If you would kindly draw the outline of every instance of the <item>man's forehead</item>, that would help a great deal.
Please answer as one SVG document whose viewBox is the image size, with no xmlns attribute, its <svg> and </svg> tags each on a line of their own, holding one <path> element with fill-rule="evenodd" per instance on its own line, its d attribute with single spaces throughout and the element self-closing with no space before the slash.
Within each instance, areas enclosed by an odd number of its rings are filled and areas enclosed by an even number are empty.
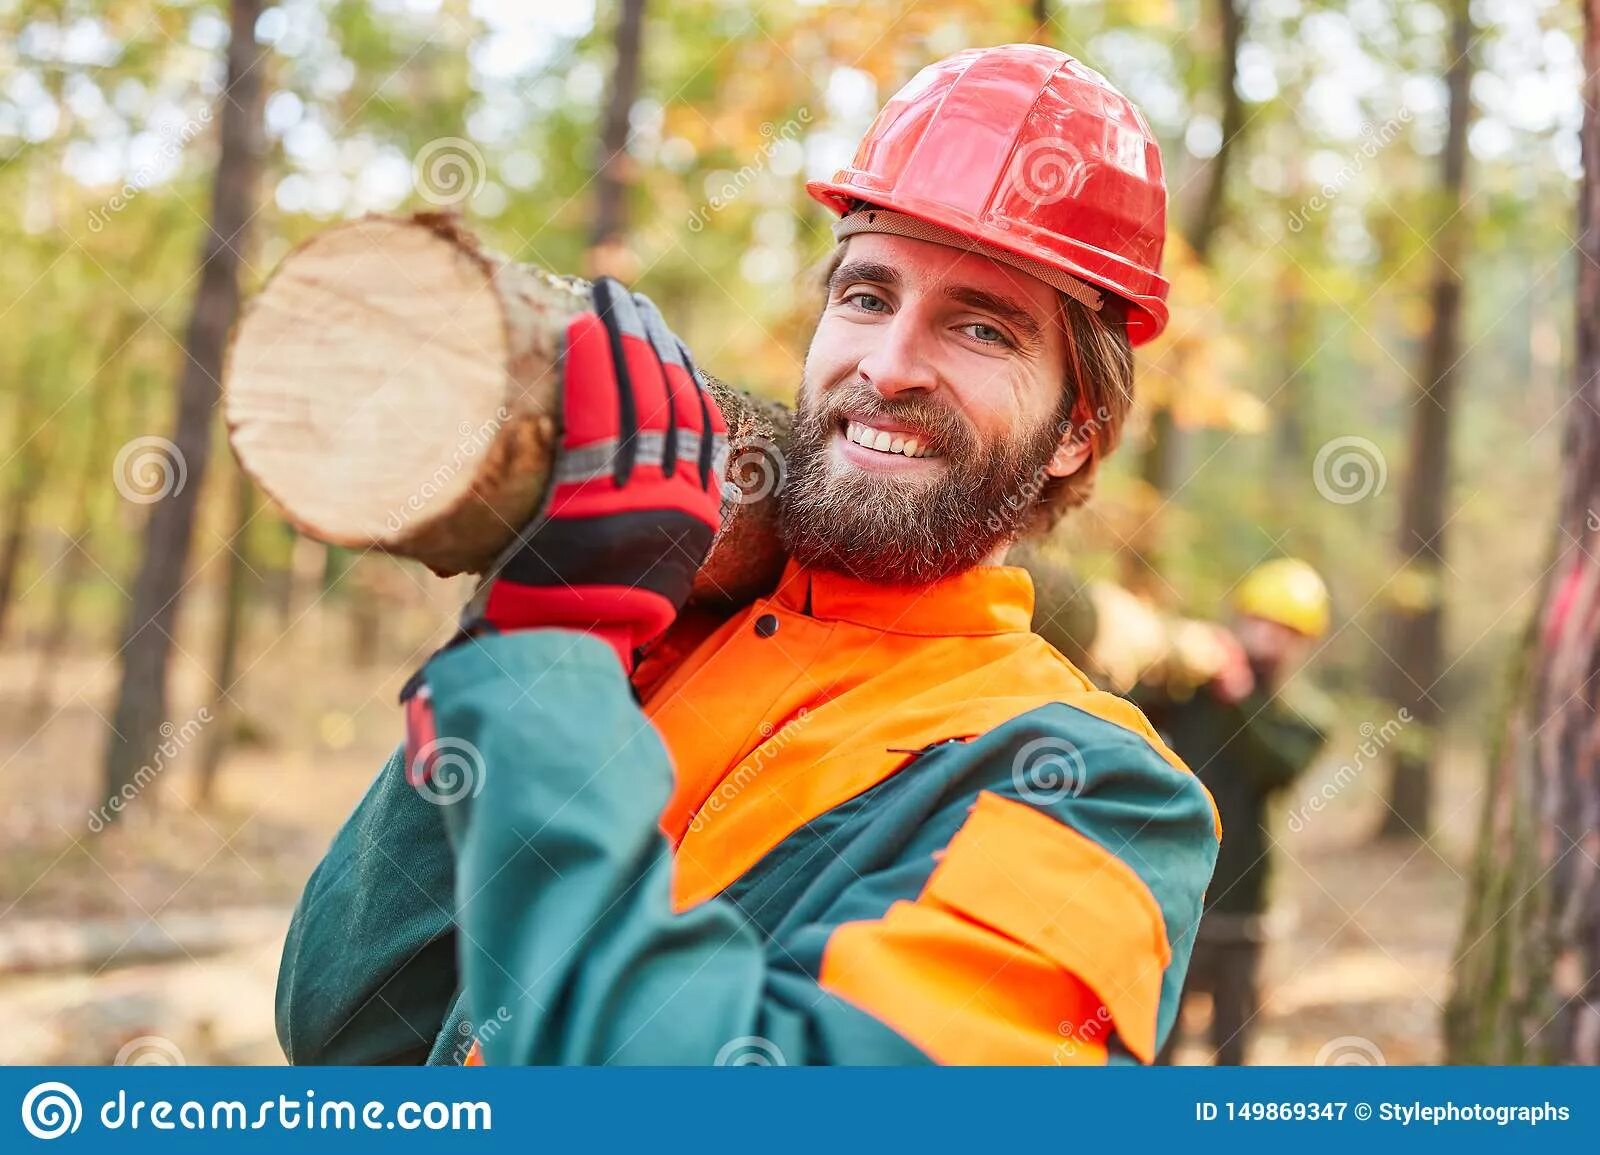
<svg viewBox="0 0 1600 1155">
<path fill-rule="evenodd" d="M 870 262 L 891 267 L 903 283 L 920 291 L 946 291 L 954 287 L 967 287 L 1024 301 L 1047 314 L 1055 308 L 1057 292 L 1051 286 L 1010 266 L 978 253 L 932 242 L 887 234 L 868 233 L 847 238 L 843 264 Z"/>
</svg>

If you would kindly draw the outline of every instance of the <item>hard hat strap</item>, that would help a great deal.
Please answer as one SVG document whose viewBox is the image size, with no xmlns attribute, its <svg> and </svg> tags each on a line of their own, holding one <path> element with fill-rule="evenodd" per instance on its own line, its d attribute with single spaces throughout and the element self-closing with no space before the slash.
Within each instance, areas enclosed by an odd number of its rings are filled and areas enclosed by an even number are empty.
<svg viewBox="0 0 1600 1155">
<path fill-rule="evenodd" d="M 1061 270 L 1029 257 L 1011 252 L 964 235 L 950 228 L 906 214 L 878 208 L 869 204 L 846 214 L 832 225 L 836 241 L 861 233 L 882 233 L 935 243 L 973 252 L 1008 265 L 1049 285 L 1096 313 L 1102 309 L 1104 297 L 1101 291 Z"/>
</svg>

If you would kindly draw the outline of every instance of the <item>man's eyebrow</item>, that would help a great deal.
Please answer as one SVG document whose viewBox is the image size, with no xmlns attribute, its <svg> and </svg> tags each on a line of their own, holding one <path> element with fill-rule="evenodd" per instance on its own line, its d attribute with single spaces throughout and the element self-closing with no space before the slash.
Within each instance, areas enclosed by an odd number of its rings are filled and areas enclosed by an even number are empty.
<svg viewBox="0 0 1600 1155">
<path fill-rule="evenodd" d="M 967 286 L 949 285 L 944 291 L 946 297 L 958 303 L 979 311 L 988 313 L 1012 326 L 1025 344 L 1036 342 L 1042 335 L 1042 327 L 1032 312 L 1014 298 Z"/>
<path fill-rule="evenodd" d="M 843 264 L 833 272 L 828 281 L 828 288 L 830 292 L 836 291 L 842 285 L 854 283 L 869 283 L 890 287 L 897 286 L 900 281 L 897 271 L 891 266 L 880 262 L 870 261 L 854 261 Z"/>
</svg>

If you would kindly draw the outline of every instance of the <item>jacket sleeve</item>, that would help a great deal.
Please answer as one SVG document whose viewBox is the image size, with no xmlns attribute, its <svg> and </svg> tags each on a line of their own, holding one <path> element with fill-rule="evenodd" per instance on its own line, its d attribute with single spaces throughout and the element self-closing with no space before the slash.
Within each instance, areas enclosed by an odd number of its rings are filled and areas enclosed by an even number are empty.
<svg viewBox="0 0 1600 1155">
<path fill-rule="evenodd" d="M 457 984 L 453 916 L 453 861 L 438 807 L 412 789 L 405 780 L 402 750 L 388 760 L 310 878 L 293 914 L 278 976 L 276 1011 L 277 1036 L 289 1061 L 296 1064 L 411 1064 L 427 1060 L 454 998 Z"/>
<path fill-rule="evenodd" d="M 559 630 L 481 638 L 437 657 L 426 667 L 439 731 L 471 755 L 471 782 L 455 784 L 442 811 L 455 849 L 460 961 L 466 996 L 486 1060 L 493 1063 L 810 1064 L 1097 1062 L 1129 1054 L 1149 1062 L 1156 1048 L 1161 990 L 1172 960 L 1161 905 L 1126 860 L 1011 785 L 1019 735 L 986 735 L 987 749 L 964 751 L 995 786 L 951 796 L 913 829 L 892 859 L 848 878 L 829 903 L 767 939 L 722 897 L 676 913 L 670 899 L 671 850 L 657 823 L 671 786 L 670 759 L 652 725 L 634 704 L 619 665 L 598 641 Z M 1209 804 L 1196 783 L 1162 762 L 1159 789 L 1184 794 L 1182 817 L 1156 817 L 1157 838 L 1141 834 L 1152 818 L 1115 788 L 1099 789 L 1099 825 L 1162 859 L 1157 843 L 1171 837 L 1193 845 L 1184 902 L 1196 910 L 1215 849 Z M 1083 816 L 1097 805 L 1080 790 Z"/>
<path fill-rule="evenodd" d="M 1233 736 L 1228 743 L 1227 759 L 1241 767 L 1260 790 L 1270 793 L 1288 786 L 1309 767 L 1326 740 L 1328 724 L 1320 699 L 1302 693 L 1294 703 L 1282 694 L 1274 695 L 1258 690 L 1236 704 L 1226 707 L 1224 725 Z"/>
</svg>

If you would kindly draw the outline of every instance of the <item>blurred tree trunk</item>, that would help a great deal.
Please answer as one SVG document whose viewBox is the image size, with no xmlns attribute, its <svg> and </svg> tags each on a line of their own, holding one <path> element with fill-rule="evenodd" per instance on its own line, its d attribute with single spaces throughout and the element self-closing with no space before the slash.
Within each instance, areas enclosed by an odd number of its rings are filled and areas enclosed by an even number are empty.
<svg viewBox="0 0 1600 1155">
<path fill-rule="evenodd" d="M 51 581 L 51 607 L 37 662 L 30 699 L 32 712 L 37 716 L 49 711 L 53 704 L 53 680 L 71 633 L 74 601 L 90 557 L 89 546 L 93 530 L 95 498 L 104 484 L 108 466 L 105 457 L 110 423 L 103 369 L 97 386 L 90 395 L 85 450 L 74 491 L 72 512 L 68 524 L 69 541 L 66 554 Z"/>
<path fill-rule="evenodd" d="M 1490 775 L 1466 919 L 1444 1021 L 1449 1063 L 1600 1063 L 1600 718 L 1594 688 L 1600 673 L 1600 432 L 1600 0 L 1585 0 L 1584 163 L 1579 199 L 1575 404 L 1567 406 L 1559 519 L 1541 611 L 1529 628 Z"/>
<path fill-rule="evenodd" d="M 46 455 L 41 446 L 38 425 L 43 412 L 41 392 L 47 376 L 44 356 L 38 352 L 39 346 L 25 360 L 15 414 L 15 434 L 18 447 L 9 456 L 14 459 L 6 468 L 8 480 L 0 523 L 5 527 L 0 533 L 0 642 L 4 639 L 10 614 L 16 599 L 16 584 L 33 520 L 36 499 L 41 492 Z"/>
<path fill-rule="evenodd" d="M 1304 304 L 1305 278 L 1300 266 L 1290 259 L 1279 268 L 1276 287 L 1281 381 L 1275 400 L 1276 424 L 1275 452 L 1283 479 L 1302 476 L 1308 457 L 1307 404 L 1306 373 L 1310 312 Z M 1290 496 L 1294 491 L 1285 485 L 1283 497 Z"/>
<path fill-rule="evenodd" d="M 254 571 L 250 563 L 248 530 L 255 516 L 257 505 L 254 484 L 241 468 L 235 465 L 231 469 L 233 485 L 233 523 L 229 540 L 229 559 L 226 575 L 222 617 L 217 631 L 212 674 L 216 687 L 210 708 L 211 717 L 204 732 L 198 769 L 197 802 L 204 806 L 213 800 L 216 778 L 231 741 L 236 704 L 234 697 L 241 679 L 238 669 L 238 656 L 246 611 L 248 586 Z"/>
<path fill-rule="evenodd" d="M 219 99 L 220 146 L 198 286 L 185 338 L 174 441 L 187 473 L 186 483 L 152 505 L 123 641 L 121 678 L 104 764 L 104 789 L 108 797 L 132 782 L 149 759 L 167 709 L 167 679 L 177 615 L 211 443 L 213 409 L 217 403 L 225 340 L 238 308 L 240 252 L 247 249 L 261 166 L 262 77 L 253 33 L 263 0 L 233 0 L 225 86 Z"/>
<path fill-rule="evenodd" d="M 1191 216 L 1182 227 L 1183 236 L 1198 265 L 1208 267 L 1212 249 L 1224 212 L 1227 183 L 1245 121 L 1245 109 L 1236 85 L 1238 56 L 1245 28 L 1239 0 L 1211 0 L 1220 40 L 1216 94 L 1221 104 L 1221 141 L 1217 152 L 1205 165 L 1205 178 Z M 1149 437 L 1140 464 L 1140 476 L 1159 502 L 1164 501 L 1176 485 L 1181 438 L 1169 406 L 1163 406 L 1151 414 Z M 1159 574 L 1160 515 L 1153 512 L 1133 546 L 1127 578 L 1129 586 L 1146 591 L 1161 584 L 1153 578 Z"/>
<path fill-rule="evenodd" d="M 1029 7 L 1030 15 L 1033 26 L 1032 42 L 1050 46 L 1052 42 L 1050 31 L 1051 16 L 1049 10 L 1050 6 L 1048 0 L 1031 0 Z"/>
<path fill-rule="evenodd" d="M 75 602 L 91 557 L 90 546 L 94 534 L 96 506 L 112 466 L 107 458 L 114 386 L 121 383 L 118 376 L 137 334 L 147 318 L 142 309 L 125 309 L 112 323 L 98 348 L 106 350 L 90 386 L 84 452 L 74 490 L 68 523 L 69 549 L 51 583 L 51 606 L 30 695 L 30 709 L 36 716 L 50 711 L 54 701 L 54 679 L 72 632 Z M 167 240 L 167 230 L 154 227 L 136 252 L 131 267 L 141 268 Z"/>
<path fill-rule="evenodd" d="M 1429 836 L 1432 821 L 1431 790 L 1437 726 L 1442 714 L 1437 694 L 1444 667 L 1442 591 L 1452 416 L 1461 354 L 1462 268 L 1468 235 L 1465 220 L 1467 140 L 1471 116 L 1472 42 L 1474 33 L 1469 0 L 1451 0 L 1451 30 L 1446 81 L 1449 97 L 1449 116 L 1435 228 L 1429 228 L 1435 258 L 1431 296 L 1432 325 L 1423 350 L 1418 397 L 1413 404 L 1405 480 L 1401 495 L 1395 574 L 1379 684 L 1398 709 L 1404 707 L 1415 720 L 1404 742 L 1394 747 L 1387 809 L 1378 836 L 1409 841 Z"/>
<path fill-rule="evenodd" d="M 591 275 L 611 274 L 630 281 L 634 271 L 626 244 L 627 214 L 626 197 L 632 182 L 631 159 L 628 150 L 631 111 L 639 96 L 645 0 L 620 0 L 614 43 L 614 70 L 602 130 L 599 170 L 596 177 L 596 212 L 587 262 Z"/>
</svg>

